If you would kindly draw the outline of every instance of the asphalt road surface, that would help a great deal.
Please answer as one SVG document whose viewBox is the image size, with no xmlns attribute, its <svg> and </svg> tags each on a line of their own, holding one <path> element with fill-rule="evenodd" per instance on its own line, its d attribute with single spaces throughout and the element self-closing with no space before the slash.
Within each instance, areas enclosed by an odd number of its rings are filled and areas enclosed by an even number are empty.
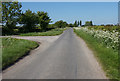
<svg viewBox="0 0 120 81">
<path fill-rule="evenodd" d="M 101 68 L 101 67 L 93 55 L 92 51 L 89 49 L 83 40 L 75 35 L 72 28 L 71 28 L 67 30 L 54 42 L 45 50 L 41 52 L 40 49 L 33 54 L 32 54 L 26 58 L 25 58 L 21 61 L 17 63 L 11 67 L 4 71 L 3 72 L 3 79 L 106 79 L 106 78 L 105 74 Z"/>
</svg>

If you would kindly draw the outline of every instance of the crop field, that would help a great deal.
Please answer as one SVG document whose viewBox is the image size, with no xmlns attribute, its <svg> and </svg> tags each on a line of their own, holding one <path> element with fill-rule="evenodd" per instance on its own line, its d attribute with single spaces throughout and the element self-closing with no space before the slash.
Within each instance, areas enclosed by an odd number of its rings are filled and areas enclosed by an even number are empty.
<svg viewBox="0 0 120 81">
<path fill-rule="evenodd" d="M 102 27 L 96 26 L 98 27 L 88 27 L 74 28 L 74 32 L 79 36 L 84 39 L 88 46 L 89 47 L 93 50 L 96 57 L 97 59 L 98 57 L 98 62 L 99 60 L 101 64 L 107 75 L 110 79 L 120 79 L 119 76 L 118 69 L 119 65 L 118 58 L 118 49 L 119 43 L 118 39 L 119 33 L 117 27 L 113 27 L 108 29 L 109 28 Z"/>
</svg>

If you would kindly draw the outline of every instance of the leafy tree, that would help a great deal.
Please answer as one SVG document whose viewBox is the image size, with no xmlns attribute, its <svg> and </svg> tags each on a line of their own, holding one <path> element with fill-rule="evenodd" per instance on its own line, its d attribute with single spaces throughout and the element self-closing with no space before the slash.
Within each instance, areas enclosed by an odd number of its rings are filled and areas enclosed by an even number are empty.
<svg viewBox="0 0 120 81">
<path fill-rule="evenodd" d="M 67 27 L 73 27 L 75 26 L 71 23 L 67 25 L 69 26 Z"/>
<path fill-rule="evenodd" d="M 18 22 L 19 17 L 21 14 L 21 7 L 22 7 L 21 3 L 17 2 L 2 2 L 2 23 L 5 27 L 7 31 L 7 32 L 12 33 L 13 33 L 13 30 L 16 25 Z"/>
<path fill-rule="evenodd" d="M 37 14 L 38 18 L 38 22 L 40 26 L 43 31 L 46 31 L 48 26 L 51 21 L 50 17 L 49 17 L 47 12 L 43 12 L 42 10 L 42 12 L 38 11 Z"/>
<path fill-rule="evenodd" d="M 23 24 L 23 31 L 26 32 L 33 32 L 35 30 L 35 26 L 38 22 L 37 15 L 30 10 L 26 10 L 26 12 L 24 13 L 22 13 L 20 20 L 20 24 Z"/>
<path fill-rule="evenodd" d="M 49 24 L 48 27 L 48 29 L 54 29 L 55 28 L 54 24 Z"/>
<path fill-rule="evenodd" d="M 91 20 L 90 22 L 90 26 L 93 26 L 93 24 Z"/>
<path fill-rule="evenodd" d="M 63 27 L 69 26 L 68 25 L 68 24 L 65 20 L 63 23 Z"/>
<path fill-rule="evenodd" d="M 55 27 L 63 28 L 67 26 L 68 25 L 67 22 L 61 20 L 56 22 L 55 22 L 54 26 L 55 24 Z"/>
<path fill-rule="evenodd" d="M 74 23 L 74 27 L 78 27 L 78 24 L 76 20 Z"/>
<path fill-rule="evenodd" d="M 90 22 L 88 21 L 86 21 L 85 24 L 85 26 L 90 26 Z"/>
<path fill-rule="evenodd" d="M 80 26 L 82 26 L 82 21 L 80 19 Z"/>
<path fill-rule="evenodd" d="M 86 21 L 85 24 L 85 26 L 93 26 L 92 21 Z"/>
<path fill-rule="evenodd" d="M 77 25 L 79 26 L 80 25 L 79 20 Z"/>
</svg>

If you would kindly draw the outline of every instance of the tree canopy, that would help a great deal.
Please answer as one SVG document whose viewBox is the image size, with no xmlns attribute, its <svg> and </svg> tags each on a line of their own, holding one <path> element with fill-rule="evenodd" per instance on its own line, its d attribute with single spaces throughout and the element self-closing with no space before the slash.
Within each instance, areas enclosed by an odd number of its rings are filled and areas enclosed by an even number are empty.
<svg viewBox="0 0 120 81">
<path fill-rule="evenodd" d="M 21 15 L 21 7 L 22 7 L 21 3 L 17 2 L 2 2 L 2 23 L 6 26 L 11 28 L 15 26 L 17 24 L 19 16 Z"/>
<path fill-rule="evenodd" d="M 67 26 L 68 25 L 67 22 L 66 22 L 62 20 L 55 22 L 55 24 L 54 24 L 56 28 L 58 27 L 59 28 L 63 28 Z"/>
<path fill-rule="evenodd" d="M 38 23 L 43 31 L 47 31 L 46 30 L 48 26 L 48 25 L 51 21 L 50 17 L 49 17 L 47 12 L 43 12 L 42 10 L 42 12 L 38 11 L 37 14 L 38 19 Z"/>
<path fill-rule="evenodd" d="M 23 24 L 23 31 L 26 32 L 33 32 L 35 29 L 35 24 L 39 23 L 38 22 L 37 18 L 37 14 L 36 14 L 30 10 L 26 10 L 26 12 L 24 14 L 23 12 L 20 18 L 20 24 Z"/>
<path fill-rule="evenodd" d="M 81 19 L 79 24 L 81 25 L 79 26 L 82 26 L 82 22 Z"/>
<path fill-rule="evenodd" d="M 21 3 L 17 2 L 2 2 L 2 23 L 4 26 L 4 30 L 3 28 L 4 33 L 14 34 L 12 33 L 14 33 L 13 29 L 15 28 L 17 23 L 18 23 L 20 15 L 21 15 L 21 7 L 22 7 Z"/>
<path fill-rule="evenodd" d="M 92 21 L 86 21 L 85 24 L 85 26 L 93 26 L 93 25 Z"/>
</svg>

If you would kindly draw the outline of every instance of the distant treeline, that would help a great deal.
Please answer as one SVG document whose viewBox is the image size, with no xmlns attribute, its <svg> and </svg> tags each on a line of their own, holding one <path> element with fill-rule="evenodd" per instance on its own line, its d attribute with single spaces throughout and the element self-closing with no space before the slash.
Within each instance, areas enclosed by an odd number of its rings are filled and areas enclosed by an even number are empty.
<svg viewBox="0 0 120 81">
<path fill-rule="evenodd" d="M 84 26 L 83 24 L 82 26 L 82 22 L 81 20 L 79 21 L 76 20 L 72 25 L 72 23 L 68 24 L 67 22 L 62 20 L 58 21 L 53 24 L 49 24 L 51 23 L 52 23 L 52 22 L 49 16 L 48 17 L 48 13 L 43 11 L 37 11 L 37 13 L 34 12 L 29 9 L 27 10 L 23 13 L 21 9 L 22 7 L 21 3 L 17 2 L 2 2 L 2 22 L 0 19 L 0 23 L 2 23 L 2 33 L 3 35 L 14 34 L 24 33 L 33 32 L 38 32 L 47 31 L 51 29 L 58 28 L 72 27 L 85 26 L 93 26 L 93 25 L 92 21 L 86 21 Z"/>
</svg>

